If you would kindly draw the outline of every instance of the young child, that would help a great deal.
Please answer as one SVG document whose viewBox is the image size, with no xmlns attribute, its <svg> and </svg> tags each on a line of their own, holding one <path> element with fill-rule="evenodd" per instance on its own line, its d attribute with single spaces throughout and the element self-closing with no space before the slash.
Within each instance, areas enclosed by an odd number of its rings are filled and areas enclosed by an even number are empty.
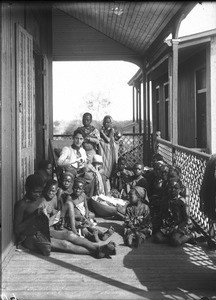
<svg viewBox="0 0 216 300">
<path fill-rule="evenodd" d="M 191 240 L 194 236 L 192 232 L 194 228 L 190 219 L 187 213 L 187 209 L 185 199 L 180 196 L 181 188 L 181 184 L 175 179 L 173 178 L 169 180 L 167 188 L 167 195 L 162 199 L 161 204 L 161 209 L 160 213 L 161 217 L 161 224 L 160 228 L 156 233 L 153 240 L 157 243 L 168 243 L 174 246 L 178 246 L 183 244 Z"/>
<path fill-rule="evenodd" d="M 92 159 L 92 163 L 90 164 L 88 164 L 86 175 L 86 177 L 89 176 L 92 178 L 91 184 L 89 186 L 89 191 L 86 190 L 86 194 L 87 193 L 89 197 L 102 194 L 105 195 L 109 194 L 108 193 L 108 191 L 106 183 L 106 176 L 102 167 L 103 165 L 102 155 L 95 154 Z"/>
<path fill-rule="evenodd" d="M 92 161 L 93 155 L 97 153 L 99 144 L 100 136 L 99 130 L 92 125 L 92 114 L 88 112 L 87 112 L 83 114 L 82 120 L 83 126 L 76 128 L 79 129 L 83 134 L 84 139 L 83 146 L 84 150 L 86 151 L 87 157 L 87 161 L 91 163 Z"/>
<path fill-rule="evenodd" d="M 127 162 L 125 158 L 124 157 L 120 157 L 118 160 L 118 163 L 117 168 L 113 173 L 111 176 L 111 195 L 116 198 L 119 198 L 127 200 L 128 198 L 128 194 L 130 189 L 129 187 L 129 183 L 128 185 L 127 180 L 133 173 L 133 172 L 127 169 Z"/>
<path fill-rule="evenodd" d="M 38 165 L 38 169 L 39 170 L 35 171 L 35 174 L 39 175 L 43 181 L 44 185 L 45 186 L 48 180 L 52 179 L 53 173 L 53 169 L 51 161 L 47 160 L 42 160 Z"/>
<path fill-rule="evenodd" d="M 95 216 L 94 213 L 90 212 L 89 210 L 85 192 L 84 191 L 85 182 L 80 178 L 76 178 L 74 184 L 73 188 L 73 192 L 70 199 L 68 199 L 64 207 L 65 217 L 65 224 L 68 229 L 72 224 L 73 220 L 69 214 L 66 213 L 69 211 L 71 205 L 75 206 L 74 207 L 75 221 L 76 229 L 81 229 L 81 235 L 85 237 L 93 242 L 97 242 L 101 240 L 105 241 L 109 237 L 114 233 L 114 228 L 110 227 L 104 234 L 94 226 L 93 220 Z"/>
<path fill-rule="evenodd" d="M 60 177 L 60 181 L 58 191 L 57 189 L 58 208 L 60 211 L 61 209 L 61 216 L 59 222 L 55 225 L 55 229 L 58 230 L 63 230 L 64 228 L 64 218 L 63 207 L 66 202 L 72 193 L 73 192 L 74 176 L 73 174 L 67 171 L 63 173 L 62 173 Z"/>
<path fill-rule="evenodd" d="M 131 188 L 132 188 L 136 186 L 140 186 L 144 188 L 148 191 L 148 185 L 147 181 L 143 175 L 144 170 L 144 166 L 143 163 L 135 163 L 133 167 L 133 169 L 134 175 L 131 176 L 127 178 L 127 182 L 129 183 L 130 187 Z"/>
<path fill-rule="evenodd" d="M 106 115 L 103 120 L 103 125 L 100 131 L 100 137 L 107 143 L 109 143 L 114 137 L 114 128 L 112 126 L 112 120 L 111 116 L 107 115 Z"/>
<path fill-rule="evenodd" d="M 45 210 L 47 215 L 49 219 L 49 226 L 52 226 L 59 222 L 60 218 L 60 211 L 58 208 L 58 201 L 57 197 L 58 183 L 56 180 L 52 179 L 50 179 L 47 183 L 44 189 L 43 194 L 43 204 L 46 210 Z"/>
<path fill-rule="evenodd" d="M 130 247 L 134 246 L 137 247 L 141 245 L 147 237 L 150 237 L 152 233 L 152 226 L 151 222 L 150 211 L 146 200 L 144 200 L 148 194 L 144 188 L 136 186 L 130 190 L 129 195 L 129 200 L 131 202 L 127 205 L 126 210 L 124 224 L 124 244 Z"/>
</svg>

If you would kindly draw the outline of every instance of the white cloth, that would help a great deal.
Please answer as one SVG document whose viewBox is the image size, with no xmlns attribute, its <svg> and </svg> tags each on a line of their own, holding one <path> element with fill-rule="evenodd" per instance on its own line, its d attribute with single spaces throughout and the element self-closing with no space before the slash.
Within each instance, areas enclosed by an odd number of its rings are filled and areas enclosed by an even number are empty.
<svg viewBox="0 0 216 300">
<path fill-rule="evenodd" d="M 80 212 L 84 217 L 86 215 L 86 211 L 85 207 L 84 202 L 82 202 L 80 203 L 75 205 L 75 206 Z"/>
<path fill-rule="evenodd" d="M 57 165 L 62 167 L 65 166 L 69 166 L 69 165 L 77 169 L 83 168 L 84 167 L 86 162 L 87 162 L 87 158 L 86 151 L 82 148 L 79 149 L 80 155 L 75 148 L 74 150 L 72 147 L 65 146 L 62 150 L 59 158 L 57 161 Z"/>
</svg>

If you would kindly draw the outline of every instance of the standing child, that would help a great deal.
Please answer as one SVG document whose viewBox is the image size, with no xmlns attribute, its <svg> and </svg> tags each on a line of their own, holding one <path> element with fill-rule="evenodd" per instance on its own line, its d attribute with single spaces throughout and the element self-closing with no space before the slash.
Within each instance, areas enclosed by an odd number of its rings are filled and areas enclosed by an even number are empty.
<svg viewBox="0 0 216 300">
<path fill-rule="evenodd" d="M 70 227 L 73 221 L 73 220 L 70 215 L 67 213 L 70 209 L 72 205 L 74 207 L 75 219 L 76 228 L 81 230 L 81 234 L 88 239 L 94 242 L 99 242 L 97 241 L 103 240 L 104 241 L 114 233 L 114 229 L 115 228 L 111 227 L 104 233 L 103 233 L 94 226 L 93 220 L 95 216 L 94 213 L 90 212 L 88 206 L 85 192 L 84 191 L 85 184 L 82 178 L 77 178 L 74 183 L 73 192 L 71 196 L 71 199 L 68 199 L 64 207 L 65 219 L 66 226 Z"/>
<path fill-rule="evenodd" d="M 126 210 L 124 224 L 124 244 L 130 247 L 134 246 L 137 247 L 141 245 L 144 240 L 152 234 L 152 227 L 149 208 L 147 204 L 147 193 L 145 189 L 136 185 L 135 187 L 130 190 L 129 195 L 129 200 L 131 202 L 127 205 Z"/>
<path fill-rule="evenodd" d="M 111 116 L 107 115 L 106 115 L 103 120 L 103 124 L 101 129 L 100 132 L 100 137 L 101 137 L 99 145 L 99 153 L 102 155 L 103 159 L 103 166 L 105 174 L 108 178 L 109 178 L 115 165 L 116 165 L 118 158 L 118 156 L 119 144 L 114 135 L 115 133 L 114 129 L 112 125 L 112 120 Z"/>
</svg>

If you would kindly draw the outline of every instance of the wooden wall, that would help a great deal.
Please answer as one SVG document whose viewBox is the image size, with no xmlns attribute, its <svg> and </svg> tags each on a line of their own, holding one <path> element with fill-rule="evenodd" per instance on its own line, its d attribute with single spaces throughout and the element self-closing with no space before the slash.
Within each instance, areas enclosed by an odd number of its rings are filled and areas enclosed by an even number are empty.
<svg viewBox="0 0 216 300">
<path fill-rule="evenodd" d="M 178 85 L 178 144 L 187 147 L 192 148 L 196 148 L 195 131 L 195 71 L 201 67 L 206 66 L 206 49 L 201 48 L 204 49 L 196 53 L 191 52 L 190 56 L 186 60 L 181 57 L 181 61 L 179 65 L 178 80 L 179 84 Z M 162 76 L 160 68 L 159 68 L 151 74 L 152 84 L 153 113 L 153 128 L 154 132 L 157 131 L 156 126 L 156 103 L 155 99 L 156 95 L 156 87 L 159 86 L 160 108 L 159 119 L 160 117 L 160 125 L 161 137 L 165 139 L 165 107 L 164 102 L 163 87 L 164 83 L 168 82 L 168 73 L 164 72 L 164 67 Z"/>
<path fill-rule="evenodd" d="M 204 49 L 192 56 L 182 63 L 179 67 L 179 74 L 178 97 L 178 122 L 179 144 L 190 148 L 196 148 L 195 131 L 195 70 L 202 66 L 205 66 L 206 62 L 206 54 Z"/>
<path fill-rule="evenodd" d="M 1 105 L 1 173 L 0 189 L 1 195 L 1 222 L 2 228 L 1 233 L 2 243 L 1 247 L 2 253 L 2 260 L 4 264 L 13 248 L 13 221 L 14 205 L 18 198 L 16 193 L 17 189 L 17 144 L 16 140 L 17 136 L 16 119 L 17 107 L 16 103 L 15 52 L 15 24 L 18 23 L 33 36 L 34 45 L 41 54 L 47 56 L 47 69 L 45 82 L 48 84 L 45 87 L 45 95 L 47 110 L 47 116 L 49 132 L 47 132 L 47 138 L 51 137 L 52 133 L 52 78 L 51 74 L 52 50 L 52 35 L 51 10 L 41 10 L 36 7 L 32 8 L 31 4 L 25 6 L 20 2 L 5 2 L 0 3 L 1 15 L 1 19 L 0 24 L 1 28 L 1 73 L 0 77 Z M 31 157 L 34 158 L 34 152 Z"/>
</svg>

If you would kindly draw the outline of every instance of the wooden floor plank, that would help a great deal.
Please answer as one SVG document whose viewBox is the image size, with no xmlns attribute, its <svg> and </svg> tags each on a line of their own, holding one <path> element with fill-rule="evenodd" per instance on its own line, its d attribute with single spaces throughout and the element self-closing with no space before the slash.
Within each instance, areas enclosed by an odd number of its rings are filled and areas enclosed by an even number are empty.
<svg viewBox="0 0 216 300">
<path fill-rule="evenodd" d="M 116 231 L 108 240 L 114 240 L 117 245 L 117 255 L 112 257 L 112 259 L 96 259 L 90 256 L 74 255 L 66 253 L 51 253 L 51 257 L 44 257 L 26 252 L 15 252 L 3 273 L 2 284 L 2 294 L 10 298 L 14 293 L 19 300 L 42 299 L 77 299 L 108 299 L 139 299 L 154 300 L 173 299 L 178 300 L 189 299 L 199 300 L 204 296 L 208 296 L 211 300 L 216 298 L 216 256 L 215 251 L 209 251 L 205 246 L 201 245 L 196 246 L 188 245 L 177 248 L 170 247 L 166 245 L 156 245 L 152 243 L 151 239 L 145 242 L 140 248 L 134 249 L 129 248 L 123 245 L 122 232 L 122 222 L 118 221 L 98 219 L 98 223 L 103 231 L 111 225 L 115 227 Z"/>
</svg>

